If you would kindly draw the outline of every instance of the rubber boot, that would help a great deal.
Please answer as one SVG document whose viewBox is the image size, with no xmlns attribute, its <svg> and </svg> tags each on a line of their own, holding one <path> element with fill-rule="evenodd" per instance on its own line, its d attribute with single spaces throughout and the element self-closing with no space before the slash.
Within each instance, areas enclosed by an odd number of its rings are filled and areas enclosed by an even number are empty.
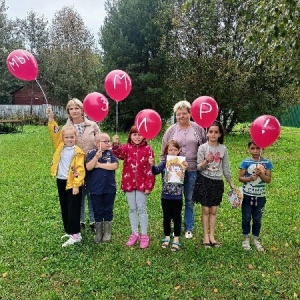
<svg viewBox="0 0 300 300">
<path fill-rule="evenodd" d="M 104 242 L 108 242 L 112 239 L 111 238 L 112 222 L 110 221 L 105 221 L 104 224 L 104 233 L 102 241 Z"/>
<path fill-rule="evenodd" d="M 102 241 L 103 231 L 103 222 L 96 222 L 95 225 L 96 232 L 94 240 L 95 243 L 100 243 Z"/>
</svg>

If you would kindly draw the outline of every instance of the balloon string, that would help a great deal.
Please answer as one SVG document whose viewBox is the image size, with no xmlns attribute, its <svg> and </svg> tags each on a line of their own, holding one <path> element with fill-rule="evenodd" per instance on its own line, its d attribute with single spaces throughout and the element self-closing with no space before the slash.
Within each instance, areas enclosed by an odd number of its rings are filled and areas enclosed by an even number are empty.
<svg viewBox="0 0 300 300">
<path fill-rule="evenodd" d="M 118 125 L 118 102 L 116 102 L 116 133 L 117 135 Z"/>
<path fill-rule="evenodd" d="M 47 106 L 48 108 L 48 105 L 49 107 L 47 98 L 40 84 L 37 79 L 35 80 L 42 92 Z"/>
</svg>

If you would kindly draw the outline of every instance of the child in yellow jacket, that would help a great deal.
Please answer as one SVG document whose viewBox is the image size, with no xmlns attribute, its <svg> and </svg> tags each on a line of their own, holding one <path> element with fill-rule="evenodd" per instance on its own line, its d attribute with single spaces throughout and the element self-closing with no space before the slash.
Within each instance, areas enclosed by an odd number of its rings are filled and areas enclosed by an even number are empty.
<svg viewBox="0 0 300 300">
<path fill-rule="evenodd" d="M 85 154 L 75 143 L 77 132 L 76 128 L 73 126 L 67 125 L 62 128 L 59 135 L 57 134 L 55 126 L 49 124 L 48 127 L 55 149 L 51 166 L 51 175 L 56 177 L 59 198 L 63 223 L 66 234 L 61 237 L 63 238 L 67 237 L 69 239 L 61 246 L 65 247 L 80 242 L 82 238 L 80 232 L 80 212 L 82 192 L 82 186 L 84 183 L 85 171 L 84 162 Z"/>
</svg>

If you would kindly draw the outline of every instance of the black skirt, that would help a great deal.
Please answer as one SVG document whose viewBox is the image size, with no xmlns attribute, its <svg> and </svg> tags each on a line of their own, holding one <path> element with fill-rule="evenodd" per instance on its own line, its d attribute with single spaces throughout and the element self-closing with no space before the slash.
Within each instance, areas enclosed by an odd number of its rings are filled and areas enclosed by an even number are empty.
<svg viewBox="0 0 300 300">
<path fill-rule="evenodd" d="M 195 203 L 199 203 L 204 206 L 210 207 L 215 206 L 219 206 L 222 201 L 222 197 L 224 192 L 224 181 L 222 180 L 211 179 L 203 176 L 200 172 L 197 172 L 197 176 L 193 193 L 192 200 Z"/>
</svg>

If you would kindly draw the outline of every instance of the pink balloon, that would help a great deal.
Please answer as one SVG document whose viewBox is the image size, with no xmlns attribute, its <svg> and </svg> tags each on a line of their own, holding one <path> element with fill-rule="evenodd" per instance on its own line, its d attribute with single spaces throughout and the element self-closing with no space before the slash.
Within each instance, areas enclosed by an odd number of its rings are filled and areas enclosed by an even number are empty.
<svg viewBox="0 0 300 300">
<path fill-rule="evenodd" d="M 218 115 L 218 111 L 219 111 L 217 102 L 211 97 L 207 96 L 201 96 L 194 100 L 191 107 L 191 114 L 193 118 L 194 121 L 199 125 L 205 128 L 206 128 L 213 124 L 213 123 L 216 119 Z"/>
<path fill-rule="evenodd" d="M 36 80 L 38 73 L 38 66 L 37 62 L 35 58 L 32 54 L 25 50 L 19 49 L 12 51 L 8 56 L 6 62 L 8 68 L 12 75 L 19 79 L 27 81 Z"/>
<path fill-rule="evenodd" d="M 273 116 L 269 115 L 262 115 L 254 120 L 250 127 L 250 131 L 251 137 L 255 144 L 261 148 L 264 148 L 269 146 L 275 142 L 278 138 L 280 134 L 280 124 L 278 120 Z"/>
<path fill-rule="evenodd" d="M 138 129 L 139 134 L 143 136 L 144 138 L 148 139 L 152 139 L 157 136 L 161 129 L 162 125 L 162 121 L 160 115 L 155 111 L 151 109 L 144 109 L 137 114 L 135 118 L 135 125 Z"/>
<path fill-rule="evenodd" d="M 84 111 L 86 115 L 96 122 L 100 122 L 101 121 L 107 116 L 109 109 L 109 104 L 107 98 L 103 95 L 100 93 L 94 92 L 89 94 L 84 98 L 83 105 Z"/>
<path fill-rule="evenodd" d="M 104 82 L 104 86 L 107 94 L 108 94 L 110 98 L 117 102 L 119 102 L 123 100 L 130 94 L 132 87 L 131 79 L 126 72 L 125 72 L 121 70 L 114 70 L 107 74 L 107 75 Z"/>
</svg>

